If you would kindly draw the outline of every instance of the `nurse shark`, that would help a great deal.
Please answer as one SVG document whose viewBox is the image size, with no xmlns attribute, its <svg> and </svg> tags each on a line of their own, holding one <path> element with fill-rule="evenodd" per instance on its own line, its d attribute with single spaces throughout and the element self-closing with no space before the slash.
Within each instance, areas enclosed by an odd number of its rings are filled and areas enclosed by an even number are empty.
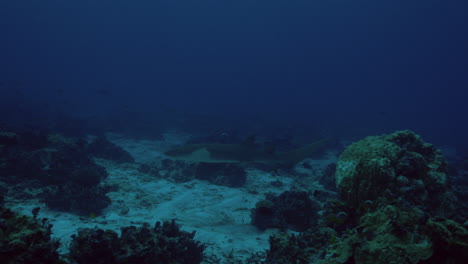
<svg viewBox="0 0 468 264">
<path fill-rule="evenodd" d="M 320 140 L 306 146 L 290 151 L 276 153 L 273 147 L 265 148 L 259 148 L 250 140 L 248 140 L 241 144 L 223 144 L 219 143 L 195 144 L 190 144 L 179 146 L 165 152 L 165 155 L 173 159 L 182 160 L 193 163 L 205 162 L 206 163 L 260 163 L 272 165 L 293 166 L 297 163 L 309 157 L 316 155 L 324 150 L 327 144 L 327 140 Z"/>
</svg>

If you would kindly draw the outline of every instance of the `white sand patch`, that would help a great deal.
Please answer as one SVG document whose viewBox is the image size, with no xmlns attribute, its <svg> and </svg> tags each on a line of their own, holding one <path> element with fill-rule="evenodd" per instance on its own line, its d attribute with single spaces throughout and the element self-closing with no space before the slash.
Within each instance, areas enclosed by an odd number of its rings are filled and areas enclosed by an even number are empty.
<svg viewBox="0 0 468 264">
<path fill-rule="evenodd" d="M 255 207 L 255 203 L 263 198 L 263 194 L 253 194 L 248 192 L 246 187 L 237 189 L 213 185 L 207 182 L 196 180 L 185 183 L 174 183 L 161 179 L 155 178 L 148 182 L 148 176 L 139 175 L 135 168 L 108 168 L 109 176 L 106 182 L 112 184 L 118 183 L 121 187 L 118 192 L 109 193 L 113 203 L 101 218 L 105 218 L 107 222 L 107 227 L 112 226 L 114 230 L 122 226 L 147 222 L 153 224 L 157 221 L 162 221 L 176 219 L 177 223 L 181 224 L 183 230 L 190 232 L 197 231 L 195 239 L 203 242 L 209 246 L 205 252 L 209 255 L 213 254 L 219 257 L 226 256 L 232 253 L 237 257 L 244 257 L 269 248 L 268 239 L 273 231 L 262 232 L 250 224 L 251 218 L 251 209 Z M 249 178 L 257 178 L 261 175 L 259 171 L 249 172 Z M 125 216 L 118 213 L 123 208 L 130 208 Z M 267 176 L 261 178 L 270 181 L 276 180 Z M 258 179 L 255 182 L 262 182 Z"/>
</svg>

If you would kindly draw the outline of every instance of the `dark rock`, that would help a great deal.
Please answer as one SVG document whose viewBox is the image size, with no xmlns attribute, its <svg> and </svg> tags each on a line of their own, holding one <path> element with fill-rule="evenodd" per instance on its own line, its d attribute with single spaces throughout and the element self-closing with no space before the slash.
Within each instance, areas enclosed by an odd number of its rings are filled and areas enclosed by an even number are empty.
<svg viewBox="0 0 468 264">
<path fill-rule="evenodd" d="M 235 163 L 202 163 L 197 164 L 195 171 L 195 178 L 202 180 L 206 180 L 212 183 L 217 185 L 221 185 L 229 187 L 242 187 L 245 183 L 247 179 L 247 173 L 242 167 Z"/>
<path fill-rule="evenodd" d="M 20 151 L 12 156 L 8 161 L 8 173 L 18 178 L 34 179 L 47 184 L 62 184 L 72 182 L 87 185 L 96 185 L 107 176 L 106 170 L 102 167 L 96 164 L 83 152 L 78 149 L 62 148 L 56 149 L 43 149 L 27 152 Z"/>
<path fill-rule="evenodd" d="M 87 186 L 71 183 L 48 188 L 49 189 L 42 194 L 42 201 L 50 208 L 54 210 L 75 213 L 75 214 L 87 216 L 92 215 L 99 215 L 111 202 L 110 198 L 106 196 L 103 188 L 96 186 Z"/>
<path fill-rule="evenodd" d="M 278 180 L 276 180 L 271 182 L 270 181 L 271 186 L 276 187 L 278 188 L 283 186 L 284 184 L 284 183 Z"/>
<path fill-rule="evenodd" d="M 142 164 L 139 169 L 141 172 L 146 173 L 159 178 L 160 177 L 174 182 L 181 183 L 190 181 L 195 179 L 195 172 L 196 164 L 188 163 L 181 161 L 175 161 L 168 159 L 164 159 L 160 162 L 154 162 Z"/>
<path fill-rule="evenodd" d="M 84 186 L 94 186 L 98 185 L 101 181 L 102 180 L 107 177 L 107 173 L 105 169 L 102 167 L 97 165 L 95 166 L 88 166 L 80 168 L 78 168 L 71 172 L 70 173 L 68 179 L 70 180 L 67 182 L 71 182 Z"/>
<path fill-rule="evenodd" d="M 308 169 L 312 169 L 312 167 L 309 163 L 305 162 L 304 162 L 301 164 L 303 168 Z"/>
<path fill-rule="evenodd" d="M 267 199 L 261 201 L 256 204 L 256 208 L 252 210 L 252 224 L 263 230 L 269 228 L 291 229 L 295 231 L 303 231 L 311 227 L 317 223 L 319 205 L 315 202 L 311 200 L 306 192 L 287 191 L 278 196 L 271 195 L 267 196 Z"/>
<path fill-rule="evenodd" d="M 42 131 L 33 131 L 29 132 L 26 132 L 18 133 L 19 137 L 19 143 L 21 147 L 22 148 L 29 151 L 44 148 L 49 145 L 47 132 Z"/>
<path fill-rule="evenodd" d="M 131 163 L 135 162 L 134 158 L 127 151 L 106 139 L 106 138 L 101 136 L 96 138 L 89 144 L 87 148 L 89 152 L 96 157 L 106 159 L 112 160 L 117 162 L 122 163 L 126 162 Z"/>
<path fill-rule="evenodd" d="M 151 174 L 152 174 L 152 166 L 149 166 L 151 165 L 146 163 L 144 164 L 140 164 L 138 168 L 138 171 L 142 173 Z"/>
<path fill-rule="evenodd" d="M 170 159 L 165 159 L 161 160 L 161 169 L 168 170 L 173 170 L 174 168 L 175 165 L 176 167 L 179 162 L 180 164 L 180 162 Z"/>
<path fill-rule="evenodd" d="M 12 146 L 17 144 L 18 142 L 18 138 L 19 138 L 17 134 L 12 132 L 4 132 L 0 131 L 0 146 Z"/>
</svg>

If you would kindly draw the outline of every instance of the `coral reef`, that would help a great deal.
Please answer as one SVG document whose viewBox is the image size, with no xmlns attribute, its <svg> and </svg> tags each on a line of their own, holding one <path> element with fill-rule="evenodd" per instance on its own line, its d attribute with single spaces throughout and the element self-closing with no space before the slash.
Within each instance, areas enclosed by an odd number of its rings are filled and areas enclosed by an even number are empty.
<svg viewBox="0 0 468 264">
<path fill-rule="evenodd" d="M 52 225 L 44 218 L 39 220 L 37 217 L 39 213 L 39 207 L 32 210 L 32 217 L 18 214 L 0 206 L 0 263 L 17 264 L 27 264 L 31 263 L 46 264 L 62 264 L 69 263 L 84 264 L 88 263 L 99 264 L 162 263 L 187 264 L 199 264 L 202 260 L 205 246 L 199 242 L 194 240 L 195 232 L 189 233 L 181 230 L 174 220 L 162 223 L 158 222 L 152 227 L 146 223 L 140 227 L 130 226 L 121 228 L 120 237 L 115 231 L 88 228 L 79 230 L 77 234 L 72 236 L 69 254 L 61 256 L 58 252 L 59 241 L 51 238 Z"/>
<path fill-rule="evenodd" d="M 453 215 L 455 220 L 463 222 L 467 221 L 468 217 L 468 158 L 464 158 L 457 160 L 449 160 L 449 165 L 450 170 L 449 179 L 453 187 L 453 191 L 458 199 L 458 207 L 457 214 Z"/>
<path fill-rule="evenodd" d="M 324 250 L 329 243 L 332 243 L 336 236 L 334 231 L 329 228 L 321 228 L 317 230 L 303 232 L 298 235 L 292 234 L 288 235 L 284 234 L 280 234 L 272 236 L 269 238 L 270 247 L 266 254 L 265 264 L 304 264 L 315 263 L 324 252 Z"/>
<path fill-rule="evenodd" d="M 37 210 L 35 211 L 34 218 L 15 213 L 8 209 L 0 207 L 0 263 L 19 264 L 35 263 L 40 264 L 64 264 L 65 262 L 60 259 L 57 250 L 59 246 L 59 242 L 50 238 L 52 226 L 44 219 L 40 222 L 36 218 L 37 214 Z"/>
<path fill-rule="evenodd" d="M 108 176 L 104 168 L 94 163 L 88 154 L 86 148 L 86 140 L 64 137 L 58 134 L 18 134 L 17 144 L 10 146 L 6 146 L 1 149 L 0 179 L 11 184 L 21 185 L 26 188 L 38 189 L 35 198 L 40 198 L 50 207 L 56 210 L 68 211 L 81 214 L 98 214 L 110 204 L 110 200 L 105 194 L 105 189 L 99 186 L 100 182 Z M 19 193 L 13 193 L 18 197 L 23 195 Z"/>
<path fill-rule="evenodd" d="M 266 263 L 374 264 L 457 264 L 468 263 L 468 232 L 465 226 L 447 217 L 452 217 L 455 212 L 455 199 L 448 181 L 446 161 L 435 147 L 422 141 L 420 137 L 409 131 L 399 131 L 389 135 L 366 138 L 349 146 L 342 154 L 337 164 L 336 181 L 341 200 L 330 201 L 325 205 L 323 217 L 319 222 L 319 229 L 309 229 L 297 236 L 275 236 L 270 239 L 270 249 Z M 272 211 L 274 207 L 272 203 L 262 203 L 261 208 Z M 320 250 L 314 245 L 319 237 L 317 244 L 323 246 Z"/>
<path fill-rule="evenodd" d="M 320 263 L 342 263 L 352 258 L 357 263 L 418 263 L 419 261 L 428 259 L 432 254 L 432 244 L 424 229 L 425 216 L 423 212 L 411 210 L 400 210 L 393 206 L 388 206 L 379 209 L 375 212 L 369 213 L 361 217 L 360 224 L 349 233 L 350 235 L 330 246 L 327 252 L 326 258 Z"/>
<path fill-rule="evenodd" d="M 317 263 L 346 263 L 352 259 L 353 263 L 396 263 L 409 264 L 416 263 L 427 264 L 446 263 L 463 264 L 468 260 L 468 231 L 461 225 L 451 220 L 438 217 L 428 219 L 425 213 L 417 209 L 403 209 L 389 205 L 361 217 L 359 225 L 350 231 L 337 242 L 329 246 L 325 258 Z"/>
<path fill-rule="evenodd" d="M 366 214 L 361 217 L 357 226 L 350 228 L 341 234 L 329 228 L 320 228 L 316 230 L 309 230 L 299 235 L 282 236 L 278 235 L 270 238 L 270 246 L 266 263 L 308 263 L 331 264 L 353 263 L 360 264 L 372 264 L 376 263 L 385 264 L 437 264 L 441 263 L 454 264 L 466 263 L 468 259 L 468 232 L 465 227 L 454 221 L 440 217 L 430 218 L 423 211 L 416 209 L 403 209 L 389 205 Z"/>
<path fill-rule="evenodd" d="M 428 220 L 426 224 L 426 229 L 434 245 L 434 253 L 430 260 L 429 264 L 436 263 L 453 263 L 455 264 L 468 263 L 468 231 L 466 227 L 452 220 L 439 217 L 435 217 Z"/>
<path fill-rule="evenodd" d="M 343 200 L 348 202 L 350 207 L 357 209 L 367 200 L 378 201 L 384 204 L 397 201 L 422 207 L 426 210 L 443 215 L 450 214 L 454 208 L 454 197 L 450 190 L 447 178 L 447 163 L 440 151 L 430 144 L 423 141 L 421 137 L 410 131 L 398 131 L 390 135 L 368 137 L 348 146 L 340 156 L 337 163 L 336 176 L 336 185 Z"/>
<path fill-rule="evenodd" d="M 152 229 L 147 223 L 140 227 L 131 226 L 122 228 L 120 237 L 115 231 L 96 229 L 81 229 L 73 238 L 70 248 L 70 259 L 79 264 L 120 264 L 141 263 L 145 264 L 156 263 L 195 264 L 200 263 L 203 258 L 203 253 L 205 246 L 193 240 L 195 232 L 191 233 L 181 231 L 175 221 L 161 223 L 158 221 Z"/>
</svg>

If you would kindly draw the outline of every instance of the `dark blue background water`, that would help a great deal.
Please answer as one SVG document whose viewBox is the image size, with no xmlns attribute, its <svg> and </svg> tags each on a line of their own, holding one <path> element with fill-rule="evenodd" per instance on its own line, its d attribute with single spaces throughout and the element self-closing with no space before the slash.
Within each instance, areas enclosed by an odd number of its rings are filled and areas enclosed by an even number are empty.
<svg viewBox="0 0 468 264">
<path fill-rule="evenodd" d="M 428 0 L 403 1 L 337 0 L 150 0 L 13 1 L 1 0 L 0 5 L 0 64 L 1 112 L 3 123 L 57 124 L 58 120 L 72 117 L 86 122 L 113 128 L 149 130 L 172 123 L 204 126 L 240 126 L 247 130 L 268 123 L 274 129 L 307 127 L 309 133 L 326 134 L 344 138 L 350 138 L 402 129 L 413 129 L 434 143 L 466 145 L 468 130 L 467 118 L 468 58 L 468 4 L 461 0 L 444 1 Z"/>
</svg>

